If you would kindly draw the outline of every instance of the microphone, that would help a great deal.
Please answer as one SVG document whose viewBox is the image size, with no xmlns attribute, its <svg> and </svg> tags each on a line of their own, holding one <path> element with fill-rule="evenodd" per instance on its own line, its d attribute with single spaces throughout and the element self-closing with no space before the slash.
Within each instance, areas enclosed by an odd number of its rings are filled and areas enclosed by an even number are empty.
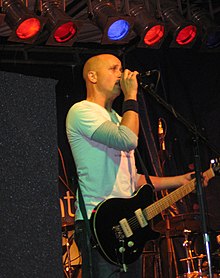
<svg viewBox="0 0 220 278">
<path fill-rule="evenodd" d="M 163 127 L 162 120 L 163 119 L 159 118 L 158 123 L 158 134 L 160 146 L 161 151 L 162 150 L 166 150 L 165 143 L 165 133 Z"/>
<path fill-rule="evenodd" d="M 147 77 L 152 75 L 153 73 L 158 72 L 160 72 L 158 70 L 154 69 L 153 70 L 149 70 L 145 72 L 137 74 L 137 78 L 140 82 L 141 81 L 143 77 Z"/>
</svg>

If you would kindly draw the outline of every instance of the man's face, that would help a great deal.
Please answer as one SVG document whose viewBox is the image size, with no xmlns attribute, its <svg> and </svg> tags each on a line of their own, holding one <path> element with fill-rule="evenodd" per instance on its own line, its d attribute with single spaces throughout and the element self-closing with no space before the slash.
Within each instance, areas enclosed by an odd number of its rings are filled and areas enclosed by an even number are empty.
<svg viewBox="0 0 220 278">
<path fill-rule="evenodd" d="M 119 80 L 120 81 L 122 70 L 122 68 L 120 60 L 114 56 L 110 55 L 103 56 L 103 60 L 97 72 L 97 85 L 101 92 L 102 91 L 107 97 L 115 99 L 120 93 L 121 91 L 120 84 Z"/>
</svg>

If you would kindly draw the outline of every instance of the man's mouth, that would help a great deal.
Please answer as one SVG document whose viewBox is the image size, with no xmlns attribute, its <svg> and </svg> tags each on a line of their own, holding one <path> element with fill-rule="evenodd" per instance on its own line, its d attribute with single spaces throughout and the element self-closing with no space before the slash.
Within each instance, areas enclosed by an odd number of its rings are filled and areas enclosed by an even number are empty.
<svg viewBox="0 0 220 278">
<path fill-rule="evenodd" d="M 120 80 L 117 80 L 115 84 L 116 86 L 120 86 Z"/>
</svg>

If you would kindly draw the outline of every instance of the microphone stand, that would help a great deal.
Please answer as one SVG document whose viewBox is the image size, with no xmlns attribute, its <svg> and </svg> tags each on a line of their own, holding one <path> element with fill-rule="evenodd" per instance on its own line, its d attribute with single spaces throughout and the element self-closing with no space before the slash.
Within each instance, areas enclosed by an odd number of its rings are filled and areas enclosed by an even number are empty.
<svg viewBox="0 0 220 278">
<path fill-rule="evenodd" d="M 205 245 L 207 258 L 208 260 L 208 264 L 209 278 L 212 278 L 212 266 L 210 250 L 210 240 L 208 234 L 207 223 L 205 211 L 205 203 L 204 192 L 202 184 L 201 170 L 201 166 L 198 141 L 200 139 L 207 144 L 207 146 L 219 156 L 218 152 L 216 150 L 207 140 L 201 133 L 199 133 L 195 125 L 192 124 L 188 121 L 180 114 L 176 112 L 172 105 L 169 104 L 162 98 L 153 90 L 152 86 L 147 84 L 143 84 L 142 80 L 139 80 L 139 85 L 148 93 L 159 103 L 164 107 L 180 122 L 193 134 L 193 147 L 194 153 L 195 169 L 196 185 L 196 189 L 198 200 L 200 207 L 201 218 L 202 226 L 203 238 Z"/>
<path fill-rule="evenodd" d="M 173 241 L 170 235 L 171 229 L 169 213 L 169 210 L 167 209 L 166 208 L 164 216 L 165 224 L 165 236 L 167 244 L 168 263 L 168 271 L 169 277 L 173 277 L 173 265 L 174 267 L 176 276 L 178 275 L 177 270 L 177 265 L 175 259 L 174 249 L 173 245 Z M 164 165 L 166 161 L 167 157 L 167 151 L 165 148 L 165 144 L 164 139 L 165 141 L 164 137 L 161 141 L 161 139 L 159 139 L 160 143 L 159 157 L 160 159 L 162 171 L 162 175 L 164 176 L 165 172 Z"/>
<path fill-rule="evenodd" d="M 172 240 L 170 236 L 170 231 L 171 227 L 170 225 L 169 212 L 167 208 L 164 215 L 165 225 L 165 236 L 167 244 L 168 263 L 168 271 L 169 277 L 173 277 L 173 272 L 172 268 L 174 262 L 175 265 L 174 259 L 173 252 L 173 244 Z M 160 152 L 160 158 L 162 167 L 163 177 L 164 175 L 164 166 L 163 168 L 164 162 L 165 162 L 163 158 L 164 158 L 165 153 L 163 152 L 166 151 L 161 149 Z M 176 267 L 175 268 L 176 270 Z"/>
</svg>

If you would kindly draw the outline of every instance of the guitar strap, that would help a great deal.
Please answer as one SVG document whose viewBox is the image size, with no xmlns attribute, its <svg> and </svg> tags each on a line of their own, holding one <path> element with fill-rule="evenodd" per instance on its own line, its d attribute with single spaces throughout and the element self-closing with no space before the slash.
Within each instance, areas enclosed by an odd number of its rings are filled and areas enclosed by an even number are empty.
<svg viewBox="0 0 220 278">
<path fill-rule="evenodd" d="M 92 236 L 89 222 L 86 211 L 84 199 L 80 188 L 79 183 L 77 186 L 78 190 L 79 204 L 80 209 L 83 216 L 84 222 L 85 220 L 87 234 L 89 239 L 90 237 L 91 239 L 91 235 Z"/>
<path fill-rule="evenodd" d="M 137 156 L 141 166 L 146 180 L 148 184 L 152 186 L 153 189 L 154 187 L 151 180 L 149 176 L 149 174 L 146 167 L 145 166 L 145 165 L 142 158 L 141 157 L 141 156 L 137 148 L 136 147 L 135 152 Z"/>
<path fill-rule="evenodd" d="M 88 250 L 89 266 L 90 274 L 90 278 L 93 278 L 92 267 L 92 259 L 91 248 L 93 247 L 91 241 L 94 242 L 92 239 L 93 238 L 92 235 L 90 227 L 90 225 L 86 210 L 85 205 L 84 199 L 82 194 L 80 186 L 78 182 L 78 179 L 75 180 L 77 180 L 76 183 L 78 184 L 76 184 L 78 192 L 79 204 L 80 209 L 85 223 L 86 229 L 86 242 Z"/>
</svg>

